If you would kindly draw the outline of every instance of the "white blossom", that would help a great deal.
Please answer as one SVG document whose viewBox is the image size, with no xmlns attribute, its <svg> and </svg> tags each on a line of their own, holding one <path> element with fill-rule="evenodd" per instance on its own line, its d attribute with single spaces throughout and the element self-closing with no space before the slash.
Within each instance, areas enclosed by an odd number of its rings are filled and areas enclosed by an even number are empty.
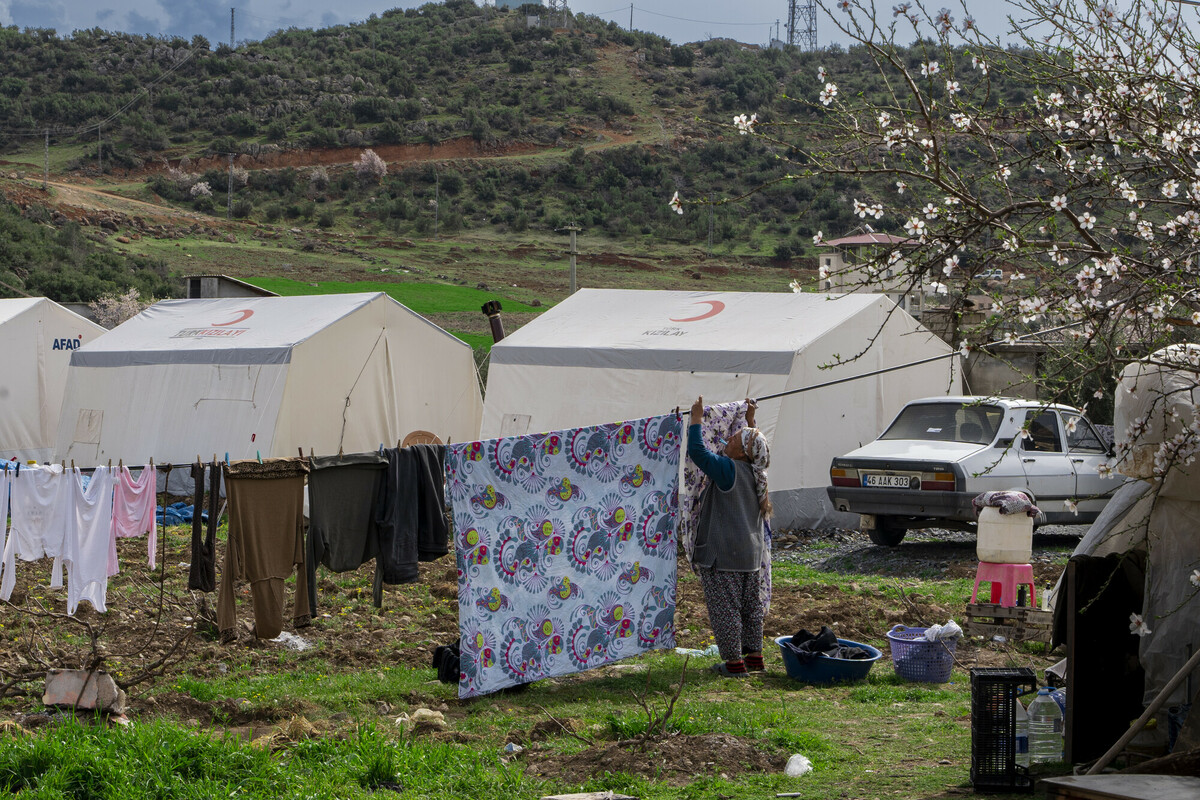
<svg viewBox="0 0 1200 800">
<path fill-rule="evenodd" d="M 1077 504 L 1074 500 L 1070 499 L 1066 499 L 1064 502 L 1064 507 L 1069 511 L 1078 516 L 1078 509 Z"/>
<path fill-rule="evenodd" d="M 921 64 L 921 76 L 930 77 L 937 74 L 940 70 L 939 64 L 936 60 Z"/>
<path fill-rule="evenodd" d="M 1141 615 L 1136 613 L 1130 613 L 1130 632 L 1141 637 L 1149 635 L 1153 632 L 1148 626 Z"/>
<path fill-rule="evenodd" d="M 1080 227 L 1085 230 L 1089 230 L 1093 228 L 1097 219 L 1096 217 L 1088 212 L 1085 212 L 1078 216 Z"/>
<path fill-rule="evenodd" d="M 896 181 L 896 187 L 897 193 L 903 195 L 908 185 L 903 181 Z"/>
<path fill-rule="evenodd" d="M 952 96 L 956 94 L 960 91 L 961 87 L 958 81 L 946 80 L 946 90 L 948 94 Z"/>
<path fill-rule="evenodd" d="M 821 245 L 824 240 L 823 236 L 823 232 L 819 230 L 812 238 L 813 245 Z"/>
<path fill-rule="evenodd" d="M 1056 195 L 1051 199 L 1050 206 L 1056 211 L 1061 211 L 1066 208 L 1067 200 L 1064 195 Z"/>
<path fill-rule="evenodd" d="M 676 191 L 669 202 L 668 206 L 679 215 L 683 215 L 683 205 L 678 191 Z"/>
<path fill-rule="evenodd" d="M 753 114 L 748 118 L 744 113 L 734 117 L 733 121 L 740 135 L 746 135 L 753 132 L 753 128 L 757 121 L 757 113 Z"/>
<path fill-rule="evenodd" d="M 1200 587 L 1200 569 L 1193 570 L 1193 571 L 1189 577 L 1189 581 L 1191 582 L 1193 586 Z"/>
<path fill-rule="evenodd" d="M 838 89 L 836 85 L 832 83 L 826 83 L 824 88 L 820 95 L 820 100 L 823 105 L 827 106 L 831 104 L 834 98 L 838 94 Z"/>
<path fill-rule="evenodd" d="M 948 276 L 952 274 L 959 266 L 959 258 L 956 254 L 945 259 L 944 263 L 943 272 Z"/>
</svg>

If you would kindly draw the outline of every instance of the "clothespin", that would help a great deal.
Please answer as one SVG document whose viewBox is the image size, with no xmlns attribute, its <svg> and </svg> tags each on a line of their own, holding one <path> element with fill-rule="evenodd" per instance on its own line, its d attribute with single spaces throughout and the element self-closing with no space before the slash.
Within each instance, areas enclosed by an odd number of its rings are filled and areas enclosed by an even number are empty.
<svg viewBox="0 0 1200 800">
<path fill-rule="evenodd" d="M 149 467 L 152 468 L 154 467 L 154 462 L 153 457 L 150 457 L 149 462 Z"/>
<path fill-rule="evenodd" d="M 256 451 L 256 457 L 259 464 L 263 464 L 262 459 L 260 451 Z"/>
<path fill-rule="evenodd" d="M 314 458 L 315 454 L 314 450 L 310 445 L 310 458 Z"/>
<path fill-rule="evenodd" d="M 108 468 L 111 469 L 111 459 L 109 459 L 108 462 Z"/>
<path fill-rule="evenodd" d="M 119 459 L 118 468 L 119 469 L 123 468 L 123 459 Z"/>
<path fill-rule="evenodd" d="M 19 461 L 17 462 L 16 477 L 19 477 L 21 463 Z"/>
<path fill-rule="evenodd" d="M 71 461 L 71 469 L 74 470 L 75 468 L 75 463 L 73 459 Z"/>
<path fill-rule="evenodd" d="M 378 453 L 382 455 L 384 448 L 384 444 L 381 442 L 378 449 Z"/>
<path fill-rule="evenodd" d="M 225 462 L 226 466 L 228 466 L 230 462 L 229 461 L 229 455 L 227 451 L 225 454 Z"/>
<path fill-rule="evenodd" d="M 303 459 L 304 457 L 303 450 L 302 446 L 298 446 L 298 452 L 299 458 Z"/>
<path fill-rule="evenodd" d="M 343 454 L 343 449 L 341 445 L 339 445 L 338 451 L 338 455 L 340 458 Z"/>
</svg>

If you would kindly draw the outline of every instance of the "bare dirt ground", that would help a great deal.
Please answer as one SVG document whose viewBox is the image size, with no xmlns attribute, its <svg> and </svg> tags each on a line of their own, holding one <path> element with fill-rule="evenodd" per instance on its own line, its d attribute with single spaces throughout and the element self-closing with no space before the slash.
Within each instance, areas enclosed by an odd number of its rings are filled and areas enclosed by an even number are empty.
<svg viewBox="0 0 1200 800">
<path fill-rule="evenodd" d="M 428 669 L 434 647 L 457 640 L 457 575 L 451 560 L 422 564 L 418 583 L 386 588 L 382 610 L 370 604 L 371 565 L 343 575 L 318 573 L 318 614 L 310 626 L 292 630 L 316 648 L 297 655 L 284 644 L 253 639 L 247 590 L 242 586 L 238 601 L 240 624 L 238 641 L 228 645 L 217 642 L 212 625 L 216 597 L 186 590 L 190 545 L 190 533 L 179 527 L 162 539 L 158 570 L 148 569 L 143 540 L 121 540 L 118 545 L 124 571 L 110 582 L 108 613 L 100 615 L 85 602 L 74 619 L 66 619 L 64 592 L 49 588 L 49 562 L 18 563 L 17 584 L 10 604 L 0 604 L 0 665 L 10 665 L 7 706 L 19 706 L 36 697 L 41 673 L 47 667 L 86 668 L 91 657 L 90 636 L 95 635 L 106 667 L 129 693 L 134 713 L 194 718 L 206 723 L 219 718 L 246 725 L 259 720 L 229 702 L 202 705 L 184 695 L 162 694 L 176 676 L 187 674 L 202 678 L 218 675 L 234 664 L 252 664 L 265 671 L 308 658 L 361 670 L 400 665 Z M 962 605 L 945 606 L 910 590 L 902 601 L 897 591 L 862 587 L 852 581 L 839 585 L 835 582 L 799 584 L 778 580 L 764 632 L 769 639 L 828 624 L 841 637 L 886 646 L 883 634 L 895 624 L 920 625 L 962 616 Z M 914 573 L 951 558 L 955 563 L 949 574 L 963 574 L 974 550 L 954 541 L 878 548 L 858 540 L 857 532 L 832 531 L 784 533 L 776 545 L 776 562 L 838 558 L 813 548 L 816 542 L 846 539 L 845 548 L 863 550 L 852 569 L 860 574 L 879 571 L 870 559 L 885 559 L 900 572 Z M 703 649 L 711 637 L 701 586 L 684 561 L 680 562 L 676 619 L 678 645 Z M 957 651 L 962 666 L 1002 664 L 1010 650 L 987 642 L 964 640 Z M 1039 570 L 1039 579 L 1056 577 L 1056 568 L 1048 564 Z M 304 710 L 289 708 L 276 710 L 278 720 Z M 778 660 L 778 653 L 767 647 L 768 660 Z M 897 574 L 896 587 L 905 586 L 903 574 Z M 831 575 L 850 570 L 826 567 Z"/>
</svg>

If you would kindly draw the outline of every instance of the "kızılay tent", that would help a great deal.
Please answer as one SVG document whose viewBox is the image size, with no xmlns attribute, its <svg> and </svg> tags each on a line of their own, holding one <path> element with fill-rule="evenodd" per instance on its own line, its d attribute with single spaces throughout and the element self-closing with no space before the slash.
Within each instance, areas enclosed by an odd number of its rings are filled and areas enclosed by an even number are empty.
<svg viewBox="0 0 1200 800">
<path fill-rule="evenodd" d="M 104 328 L 46 298 L 0 299 L 0 458 L 43 461 L 49 459 L 53 452 L 70 357 L 77 349 L 106 333 Z"/>
<path fill-rule="evenodd" d="M 492 347 L 481 435 L 491 437 L 546 431 L 661 414 L 678 406 L 684 413 L 699 394 L 710 404 L 764 396 L 943 355 L 945 359 L 760 403 L 757 422 L 770 439 L 772 450 L 769 476 L 777 526 L 814 525 L 837 519 L 824 494 L 831 459 L 875 438 L 906 401 L 940 392 L 959 393 L 961 382 L 953 350 L 882 294 L 728 293 L 582 289 Z M 856 360 L 828 369 L 822 366 L 862 353 Z"/>
<path fill-rule="evenodd" d="M 299 447 L 321 454 L 374 450 L 383 445 L 390 447 L 413 430 L 432 431 L 444 441 L 470 439 L 477 436 L 482 406 L 473 353 L 468 345 L 382 293 L 317 296 L 175 300 L 158 303 L 72 355 L 55 457 L 87 465 L 122 459 L 127 463 L 190 463 L 198 456 L 236 459 L 296 455 Z"/>
</svg>

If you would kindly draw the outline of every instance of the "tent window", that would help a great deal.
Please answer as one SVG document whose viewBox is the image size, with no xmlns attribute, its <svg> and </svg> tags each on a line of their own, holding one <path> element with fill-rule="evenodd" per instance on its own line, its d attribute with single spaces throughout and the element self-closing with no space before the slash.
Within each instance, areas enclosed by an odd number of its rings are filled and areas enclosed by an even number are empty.
<svg viewBox="0 0 1200 800">
<path fill-rule="evenodd" d="M 198 402 L 211 401 L 230 401 L 253 402 L 261 370 L 261 365 L 212 365 L 207 385 Z"/>
<path fill-rule="evenodd" d="M 77 443 L 92 444 L 99 444 L 101 435 L 104 410 L 90 409 L 79 409 L 73 441 Z"/>
<path fill-rule="evenodd" d="M 502 437 L 525 435 L 528 431 L 531 421 L 531 415 L 525 414 L 507 414 L 502 417 L 500 435 Z"/>
</svg>

